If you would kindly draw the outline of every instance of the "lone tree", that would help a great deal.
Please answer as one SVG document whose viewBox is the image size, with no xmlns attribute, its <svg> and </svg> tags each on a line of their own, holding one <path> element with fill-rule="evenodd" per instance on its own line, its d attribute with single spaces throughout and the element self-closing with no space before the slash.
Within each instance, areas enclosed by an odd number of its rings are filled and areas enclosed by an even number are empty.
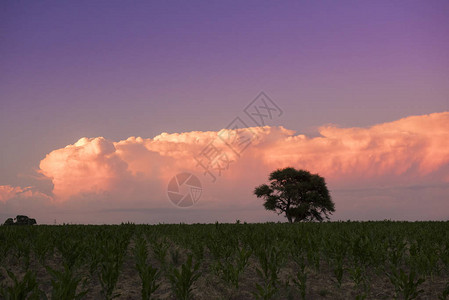
<svg viewBox="0 0 449 300">
<path fill-rule="evenodd" d="M 329 219 L 329 215 L 335 211 L 335 205 L 332 200 L 323 177 L 304 170 L 299 170 L 289 167 L 274 171 L 269 175 L 270 185 L 263 184 L 255 188 L 254 193 L 257 197 L 265 199 L 264 206 L 267 210 L 276 211 L 279 215 L 284 213 L 290 223 L 304 221 L 323 221 L 324 218 Z"/>
<path fill-rule="evenodd" d="M 8 218 L 5 222 L 4 225 L 33 225 L 37 224 L 35 219 L 29 218 L 27 216 L 21 215 L 17 215 L 16 219 L 15 217 L 16 223 L 12 218 Z"/>
</svg>

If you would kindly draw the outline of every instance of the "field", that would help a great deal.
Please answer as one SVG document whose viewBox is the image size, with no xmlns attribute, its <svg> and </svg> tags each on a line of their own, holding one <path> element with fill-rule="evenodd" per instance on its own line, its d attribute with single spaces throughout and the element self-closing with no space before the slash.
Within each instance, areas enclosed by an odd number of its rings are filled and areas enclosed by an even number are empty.
<svg viewBox="0 0 449 300">
<path fill-rule="evenodd" d="M 0 299 L 247 299 L 449 299 L 449 222 L 336 222 L 287 224 L 281 223 L 251 224 L 135 225 L 131 224 L 114 225 L 0 226 Z"/>
</svg>

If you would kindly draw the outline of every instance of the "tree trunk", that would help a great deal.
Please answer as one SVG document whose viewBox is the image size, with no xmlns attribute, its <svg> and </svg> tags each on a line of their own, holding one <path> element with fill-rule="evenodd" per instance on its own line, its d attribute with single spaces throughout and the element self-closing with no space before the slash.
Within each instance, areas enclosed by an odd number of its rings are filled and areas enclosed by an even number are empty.
<svg viewBox="0 0 449 300">
<path fill-rule="evenodd" d="M 290 211 L 291 199 L 289 198 L 288 197 L 287 204 L 285 211 L 287 218 L 290 224 L 291 222 L 292 224 L 293 219 L 292 221 L 292 216 L 290 215 Z"/>
</svg>

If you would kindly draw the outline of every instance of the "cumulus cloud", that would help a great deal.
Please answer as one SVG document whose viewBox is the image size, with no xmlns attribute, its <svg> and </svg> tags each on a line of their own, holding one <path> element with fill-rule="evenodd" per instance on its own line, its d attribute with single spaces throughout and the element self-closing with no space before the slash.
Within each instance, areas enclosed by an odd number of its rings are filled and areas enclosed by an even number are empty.
<svg viewBox="0 0 449 300">
<path fill-rule="evenodd" d="M 52 180 L 54 187 L 53 193 L 59 198 L 65 199 L 69 196 L 81 193 L 85 193 L 94 192 L 111 189 L 116 183 L 126 177 L 127 171 L 127 164 L 117 156 L 116 149 L 113 142 L 107 140 L 102 137 L 89 139 L 83 137 L 74 144 L 61 149 L 54 150 L 43 159 L 40 164 L 41 173 Z"/>
<path fill-rule="evenodd" d="M 449 112 L 409 117 L 392 122 L 377 125 L 367 128 L 341 128 L 334 126 L 325 126 L 320 128 L 321 137 L 309 138 L 303 135 L 290 135 L 280 138 L 275 142 L 259 150 L 263 158 L 263 162 L 271 166 L 283 166 L 290 165 L 302 167 L 322 174 L 332 178 L 362 177 L 370 178 L 388 175 L 420 177 L 436 171 L 449 163 Z"/>
<path fill-rule="evenodd" d="M 357 215 L 375 219 L 383 219 L 387 210 L 391 218 L 408 218 L 400 213 L 406 199 L 410 202 L 408 213 L 410 218 L 415 218 L 416 212 L 426 212 L 428 218 L 444 218 L 443 208 L 448 208 L 449 156 L 449 112 L 444 112 L 405 118 L 364 128 L 341 128 L 335 125 L 321 126 L 318 137 L 308 137 L 282 127 L 260 127 L 215 131 L 197 131 L 181 133 L 163 133 L 153 138 L 132 137 L 121 141 L 112 141 L 102 137 L 82 138 L 75 143 L 48 153 L 41 161 L 39 172 L 52 181 L 53 189 L 49 196 L 32 187 L 0 186 L 0 199 L 4 211 L 13 211 L 18 204 L 31 200 L 44 206 L 43 215 L 52 207 L 56 207 L 61 211 L 83 211 L 83 223 L 89 218 L 89 212 L 100 214 L 135 215 L 136 211 L 144 212 L 153 211 L 159 221 L 188 221 L 189 217 L 202 221 L 227 220 L 232 216 L 253 221 L 269 218 L 260 203 L 251 193 L 255 186 L 266 181 L 269 173 L 275 169 L 289 166 L 306 169 L 325 177 L 337 206 L 337 216 L 342 218 Z M 202 182 L 204 188 L 202 198 L 190 213 L 180 212 L 169 203 L 166 192 L 168 182 L 175 174 L 186 171 L 196 174 Z"/>
<path fill-rule="evenodd" d="M 22 188 L 22 187 L 7 185 L 0 185 L 0 202 L 4 202 L 5 203 L 10 200 L 19 199 L 36 199 L 38 198 L 43 199 L 50 200 L 53 199 L 49 196 L 39 191 L 34 187 L 30 187 L 32 186 Z"/>
<path fill-rule="evenodd" d="M 325 176 L 332 182 L 344 181 L 350 178 L 366 179 L 385 178 L 419 178 L 432 174 L 438 174 L 442 182 L 448 179 L 447 167 L 449 162 L 449 112 L 409 117 L 392 122 L 375 125 L 367 128 L 340 128 L 336 126 L 325 126 L 320 128 L 320 136 L 311 138 L 281 127 L 263 127 L 234 130 L 176 133 L 163 133 L 153 138 L 131 137 L 125 140 L 114 142 L 101 137 L 93 138 L 82 138 L 74 144 L 52 151 L 40 163 L 40 172 L 53 181 L 55 198 L 64 201 L 72 196 L 135 188 L 137 183 L 157 183 L 163 189 L 170 178 L 180 171 L 186 171 L 209 175 L 213 174 L 235 183 L 254 176 L 254 169 L 265 176 L 274 169 L 289 166 L 307 169 Z M 215 164 L 208 165 L 204 160 L 215 154 Z M 229 142 L 229 137 L 233 138 L 234 144 Z"/>
</svg>

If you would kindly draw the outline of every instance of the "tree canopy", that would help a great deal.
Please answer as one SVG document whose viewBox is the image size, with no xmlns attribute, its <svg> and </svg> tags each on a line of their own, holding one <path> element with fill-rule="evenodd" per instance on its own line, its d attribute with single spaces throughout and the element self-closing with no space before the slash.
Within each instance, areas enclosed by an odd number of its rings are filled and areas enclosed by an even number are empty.
<svg viewBox="0 0 449 300">
<path fill-rule="evenodd" d="M 29 218 L 27 216 L 21 215 L 17 215 L 17 217 L 13 219 L 14 218 L 8 218 L 4 223 L 4 225 L 33 225 L 37 224 L 35 219 Z M 15 220 L 17 221 L 14 221 Z"/>
<path fill-rule="evenodd" d="M 305 170 L 299 170 L 289 167 L 273 171 L 269 176 L 269 184 L 263 184 L 255 188 L 254 193 L 257 197 L 265 199 L 264 206 L 267 210 L 271 210 L 280 214 L 284 214 L 290 223 L 304 221 L 322 221 L 335 211 L 335 205 L 332 200 L 326 185 L 324 178 L 316 174 L 312 174 Z"/>
</svg>

